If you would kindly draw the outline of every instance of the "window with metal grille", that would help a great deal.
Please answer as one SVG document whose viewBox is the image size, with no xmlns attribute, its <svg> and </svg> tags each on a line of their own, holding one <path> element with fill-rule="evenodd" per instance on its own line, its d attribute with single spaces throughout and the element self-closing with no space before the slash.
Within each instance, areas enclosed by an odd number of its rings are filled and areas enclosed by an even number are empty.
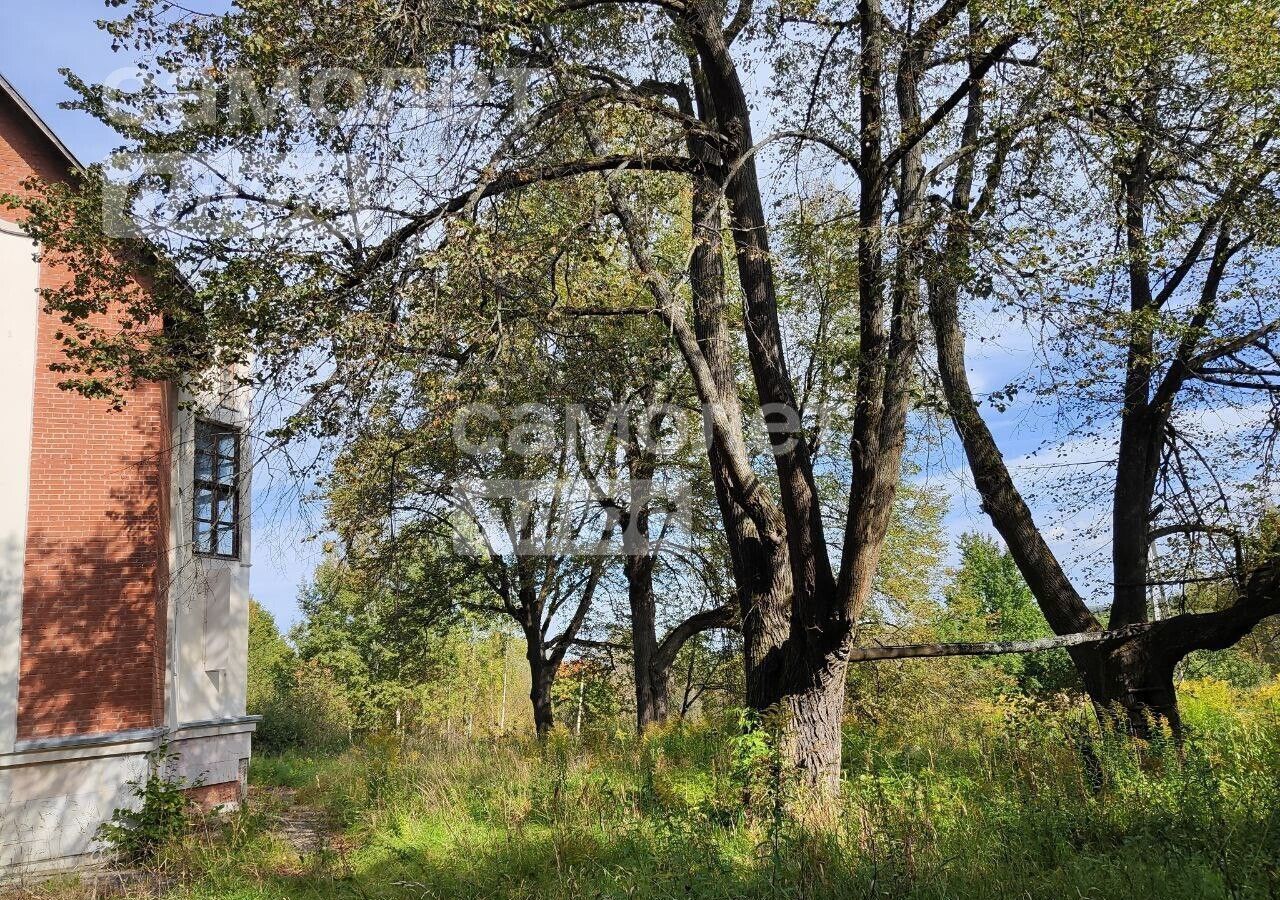
<svg viewBox="0 0 1280 900">
<path fill-rule="evenodd" d="M 230 559 L 238 558 L 240 549 L 239 505 L 240 445 L 238 429 L 225 425 L 201 420 L 196 427 L 193 535 L 196 553 Z"/>
</svg>

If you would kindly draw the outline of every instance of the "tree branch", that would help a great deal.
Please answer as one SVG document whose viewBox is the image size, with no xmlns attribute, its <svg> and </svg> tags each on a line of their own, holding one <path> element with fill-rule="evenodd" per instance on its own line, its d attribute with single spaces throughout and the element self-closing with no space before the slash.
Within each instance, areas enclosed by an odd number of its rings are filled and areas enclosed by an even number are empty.
<svg viewBox="0 0 1280 900">
<path fill-rule="evenodd" d="M 1013 35 L 1005 38 L 976 63 L 966 80 L 959 85 L 945 101 L 908 136 L 904 139 L 902 144 L 889 153 L 880 169 L 882 173 L 891 172 L 898 163 L 968 96 L 972 83 L 983 78 L 986 74 L 1017 41 L 1017 36 Z"/>
<path fill-rule="evenodd" d="M 1027 641 L 1009 641 L 921 644 L 852 648 L 849 659 L 853 662 L 914 658 L 936 658 L 954 656 L 986 656 L 1036 653 L 1089 644 L 1126 641 L 1150 629 L 1150 625 L 1137 625 L 1114 631 L 1088 631 Z"/>
<path fill-rule="evenodd" d="M 733 627 L 737 619 L 737 604 L 732 602 L 719 607 L 695 614 L 679 624 L 663 639 L 654 655 L 653 668 L 658 671 L 665 671 L 671 665 L 685 644 L 697 634 L 713 629 Z"/>
<path fill-rule="evenodd" d="M 638 156 L 623 154 L 616 154 L 575 160 L 557 164 L 523 167 L 496 174 L 467 191 L 439 204 L 429 211 L 413 218 L 380 244 L 374 253 L 364 258 L 340 285 L 339 290 L 349 290 L 374 273 L 379 267 L 393 259 L 412 239 L 448 216 L 462 211 L 485 199 L 501 195 L 537 183 L 561 180 L 587 174 L 628 170 L 693 174 L 700 170 L 702 163 L 686 156 L 672 155 Z"/>
</svg>

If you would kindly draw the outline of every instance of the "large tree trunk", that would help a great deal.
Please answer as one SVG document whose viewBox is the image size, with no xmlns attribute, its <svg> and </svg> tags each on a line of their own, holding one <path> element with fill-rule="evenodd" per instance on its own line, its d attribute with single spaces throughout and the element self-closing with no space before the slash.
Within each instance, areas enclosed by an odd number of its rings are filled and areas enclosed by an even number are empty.
<svg viewBox="0 0 1280 900">
<path fill-rule="evenodd" d="M 786 544 L 762 538 L 761 533 L 735 498 L 724 450 L 712 441 L 708 454 L 716 496 L 728 543 L 742 629 L 747 706 L 759 710 L 767 708 L 776 689 L 768 683 L 776 678 L 769 662 L 788 638 L 792 583 Z M 742 420 L 736 372 L 732 359 L 732 342 L 725 319 L 724 277 L 719 228 L 720 216 L 713 183 L 694 193 L 694 222 L 703 224 L 690 261 L 697 341 L 715 380 L 726 416 L 736 423 Z M 746 456 L 745 445 L 731 449 Z"/>
<path fill-rule="evenodd" d="M 780 752 L 784 761 L 795 770 L 801 785 L 818 796 L 830 797 L 839 793 L 842 753 L 842 728 L 845 706 L 847 664 L 799 663 L 793 659 L 784 661 L 777 680 L 758 685 L 762 695 L 757 698 L 759 705 L 755 708 L 782 715 Z"/>
<path fill-rule="evenodd" d="M 526 629 L 527 655 L 531 678 L 530 699 L 532 704 L 535 729 L 539 738 L 545 738 L 555 725 L 552 692 L 558 666 L 544 659 L 542 642 L 539 635 L 530 635 Z"/>
<path fill-rule="evenodd" d="M 784 751 L 812 786 L 828 791 L 838 785 L 840 741 L 831 737 L 829 726 L 843 715 L 843 665 L 808 651 L 809 637 L 800 621 L 823 632 L 822 640 L 834 637 L 840 623 L 820 601 L 836 595 L 807 441 L 798 428 L 795 432 L 771 431 L 781 503 L 775 522 L 745 515 L 726 473 L 721 471 L 726 453 L 743 454 L 740 446 L 712 448 L 711 462 L 731 552 L 742 617 L 748 706 L 760 711 L 780 707 L 789 715 Z M 724 411 L 737 425 L 742 416 L 723 312 L 723 267 L 718 230 L 721 190 L 727 201 L 739 278 L 745 298 L 746 337 L 753 378 L 761 404 L 794 411 L 798 409 L 780 337 L 773 270 L 755 160 L 749 107 L 719 22 L 720 10 L 712 4 L 693 4 L 686 24 L 702 65 L 698 75 L 700 118 L 714 122 L 733 148 L 721 160 L 732 172 L 724 184 L 708 183 L 695 193 L 696 256 L 691 261 L 698 343 L 717 380 Z M 809 688 L 833 662 L 838 670 L 839 691 Z M 698 283 L 717 285 L 699 296 Z"/>
<path fill-rule="evenodd" d="M 653 558 L 646 556 L 627 556 L 624 565 L 624 573 L 627 580 L 632 634 L 633 673 L 638 731 L 642 734 L 652 725 L 660 723 L 666 718 L 667 702 L 665 681 L 657 690 L 652 677 L 654 659 L 658 649 L 656 626 L 656 606 L 653 590 Z"/>
<path fill-rule="evenodd" d="M 628 206 L 615 194 L 612 199 L 635 260 L 640 267 L 686 361 L 710 426 L 708 458 L 729 547 L 743 630 L 748 706 L 763 710 L 777 694 L 775 674 L 790 635 L 795 594 L 788 548 L 788 530 L 764 485 L 752 469 L 742 429 L 743 415 L 732 351 L 734 344 L 727 325 L 722 252 L 720 236 L 721 212 L 718 183 L 705 177 L 695 180 L 693 223 L 694 241 L 690 264 L 695 326 L 689 330 L 667 285 L 658 277 L 638 224 Z M 700 113 L 705 121 L 715 121 L 714 106 L 705 96 L 704 81 L 698 76 Z M 690 140 L 691 151 L 708 159 L 710 152 L 700 140 Z"/>
<path fill-rule="evenodd" d="M 766 538 L 735 499 L 724 450 L 712 441 L 709 447 L 709 459 L 717 499 L 725 529 L 739 606 L 743 645 L 747 707 L 762 712 L 780 703 L 785 695 L 783 669 L 788 653 L 793 580 L 786 543 Z M 732 341 L 727 324 L 718 189 L 714 182 L 702 181 L 694 194 L 693 213 L 697 238 L 690 263 L 696 336 L 716 383 L 724 413 L 734 422 L 742 421 L 737 375 L 732 359 Z M 746 456 L 745 444 L 730 449 Z"/>
<path fill-rule="evenodd" d="M 1178 615 L 1145 625 L 1135 638 L 1109 647 L 1101 659 L 1078 661 L 1091 697 L 1103 712 L 1114 718 L 1114 709 L 1124 710 L 1124 720 L 1132 732 L 1140 736 L 1149 736 L 1152 722 L 1166 722 L 1178 736 L 1181 723 L 1172 673 L 1179 662 L 1195 650 L 1222 650 L 1233 646 L 1265 619 L 1280 613 L 1280 560 L 1272 556 L 1256 566 L 1241 585 L 1240 596 L 1233 605 L 1214 612 Z"/>
<path fill-rule="evenodd" d="M 1280 609 L 1280 582 L 1271 566 L 1260 568 L 1250 579 L 1242 599 L 1235 606 L 1216 613 L 1180 616 L 1147 624 L 1146 593 L 1151 487 L 1165 408 L 1146 403 L 1146 375 L 1131 365 L 1131 399 L 1122 425 L 1121 448 L 1114 498 L 1114 570 L 1116 581 L 1111 629 L 1140 628 L 1138 633 L 1121 640 L 1071 648 L 1069 652 L 1103 725 L 1121 725 L 1137 736 L 1150 736 L 1154 722 L 1165 721 L 1177 732 L 1181 720 L 1172 676 L 1177 663 L 1195 649 L 1217 649 L 1230 646 L 1264 617 Z M 968 252 L 967 223 L 968 197 L 953 205 L 961 213 L 949 230 L 944 256 L 930 269 L 929 312 L 935 331 L 938 367 L 949 408 L 987 514 L 1003 537 L 1053 631 L 1060 636 L 1102 631 L 1102 626 L 1081 597 L 1049 547 L 1013 481 L 996 442 L 979 411 L 966 372 L 964 338 L 959 319 L 957 271 L 964 267 Z"/>
<path fill-rule="evenodd" d="M 669 711 L 669 671 L 660 673 L 650 670 L 646 682 L 644 702 L 638 715 L 638 729 L 642 733 L 652 726 L 661 724 L 666 721 Z"/>
<path fill-rule="evenodd" d="M 788 750 L 787 755 L 797 769 L 805 786 L 824 796 L 836 796 L 840 787 L 842 748 L 842 729 L 846 689 L 845 666 L 840 666 L 838 671 L 823 676 L 818 683 L 803 692 L 793 694 L 787 698 L 787 709 L 790 721 L 788 735 L 796 744 Z"/>
<path fill-rule="evenodd" d="M 1141 133 L 1130 157 L 1120 157 L 1119 187 L 1123 201 L 1130 313 L 1125 377 L 1112 513 L 1113 602 L 1108 629 L 1126 633 L 1119 639 L 1071 649 L 1072 657 L 1103 724 L 1120 725 L 1137 736 L 1150 737 L 1157 722 L 1167 723 L 1177 735 L 1180 719 L 1173 674 L 1177 663 L 1193 650 L 1228 648 L 1264 617 L 1280 608 L 1280 589 L 1270 560 L 1250 575 L 1235 606 L 1214 613 L 1184 615 L 1151 623 L 1148 608 L 1149 560 L 1152 547 L 1153 499 L 1173 404 L 1192 367 L 1203 328 L 1213 315 L 1224 270 L 1234 252 L 1229 226 L 1210 217 L 1182 263 L 1155 294 L 1150 266 L 1155 254 L 1148 242 L 1146 220 L 1152 181 L 1151 154 L 1156 142 L 1151 131 Z M 1055 633 L 1066 635 L 1100 628 L 1043 540 L 1012 481 L 995 442 L 978 413 L 964 369 L 963 338 L 958 321 L 956 282 L 948 270 L 966 263 L 968 198 L 964 197 L 949 232 L 946 253 L 931 283 L 930 310 L 937 336 L 939 366 L 951 411 L 988 513 L 1003 535 Z M 1202 248 L 1216 229 L 1217 239 L 1195 313 L 1164 376 L 1159 379 L 1153 313 L 1164 307 L 1184 275 L 1200 261 Z M 1158 112 L 1158 95 L 1153 89 L 1143 100 L 1143 125 L 1153 129 Z"/>
<path fill-rule="evenodd" d="M 743 642 L 747 706 L 761 712 L 779 701 L 781 650 L 789 635 L 792 580 L 786 543 L 766 538 L 735 498 L 727 455 L 748 456 L 741 432 L 735 429 L 726 448 L 711 440 L 707 451 L 717 500 L 724 525 L 738 600 Z M 734 341 L 728 326 L 722 237 L 723 213 L 719 183 L 705 175 L 695 180 L 691 209 L 694 240 L 689 266 L 696 338 L 715 385 L 718 404 L 731 423 L 743 422 L 737 370 L 733 360 Z M 710 126 L 716 123 L 715 105 L 702 71 L 694 70 L 698 117 Z M 723 163 L 717 151 L 704 140 L 690 136 L 690 154 L 712 167 Z"/>
<path fill-rule="evenodd" d="M 1145 395 L 1146 383 L 1132 389 L 1141 393 L 1141 399 L 1126 400 L 1121 426 L 1116 475 L 1113 492 L 1113 602 L 1109 625 L 1113 629 L 1148 621 L 1148 573 L 1151 545 L 1150 535 L 1152 502 L 1160 458 L 1159 453 L 1163 431 L 1163 420 L 1148 407 Z"/>
<path fill-rule="evenodd" d="M 1180 731 L 1180 719 L 1173 675 L 1178 659 L 1165 652 L 1149 633 L 1115 645 L 1109 644 L 1073 648 L 1071 655 L 1102 725 L 1120 727 L 1137 737 L 1150 738 L 1163 721 L 1177 736 Z"/>
<path fill-rule="evenodd" d="M 1154 363 L 1154 335 L 1147 314 L 1158 307 L 1153 296 L 1148 260 L 1145 218 L 1150 159 L 1150 136 L 1144 136 L 1122 179 L 1124 195 L 1126 245 L 1129 252 L 1128 262 L 1130 310 L 1134 319 L 1129 331 L 1116 476 L 1113 489 L 1113 601 L 1109 627 L 1113 629 L 1146 621 L 1152 504 L 1163 438 L 1164 417 L 1150 406 Z"/>
</svg>

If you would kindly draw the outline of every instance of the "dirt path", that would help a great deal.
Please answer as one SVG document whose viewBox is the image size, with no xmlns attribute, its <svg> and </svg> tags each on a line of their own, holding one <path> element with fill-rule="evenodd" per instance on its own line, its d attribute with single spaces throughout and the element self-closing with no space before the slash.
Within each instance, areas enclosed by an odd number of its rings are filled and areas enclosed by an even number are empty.
<svg viewBox="0 0 1280 900">
<path fill-rule="evenodd" d="M 323 810 L 297 802 L 295 789 L 285 788 L 276 788 L 269 791 L 274 805 L 280 810 L 277 819 L 277 824 L 273 831 L 295 850 L 300 860 L 320 854 L 333 846 L 334 832 L 328 817 Z"/>
</svg>

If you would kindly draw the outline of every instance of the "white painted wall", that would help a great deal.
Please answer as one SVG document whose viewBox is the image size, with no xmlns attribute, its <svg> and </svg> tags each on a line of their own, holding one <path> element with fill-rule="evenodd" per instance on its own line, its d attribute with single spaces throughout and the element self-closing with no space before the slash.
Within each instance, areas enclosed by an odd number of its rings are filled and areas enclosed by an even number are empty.
<svg viewBox="0 0 1280 900">
<path fill-rule="evenodd" d="M 33 399 L 39 298 L 37 293 L 39 273 L 31 241 L 12 224 L 0 220 L 0 386 L 0 477 L 0 754 L 13 750 L 15 742 L 21 645 L 22 596 L 30 468 Z"/>
<path fill-rule="evenodd" d="M 152 765 L 162 765 L 166 776 L 193 784 L 217 784 L 240 781 L 250 756 L 253 722 L 241 722 L 180 728 L 167 733 L 160 729 L 126 732 L 114 738 L 104 736 L 20 742 L 19 751 L 0 755 L 0 878 L 16 872 L 56 871 L 81 866 L 91 855 L 107 850 L 95 837 L 99 824 L 110 819 L 117 808 L 137 808 L 139 800 L 130 782 L 143 779 Z M 166 743 L 169 759 L 161 759 L 158 749 Z"/>
<path fill-rule="evenodd" d="M 176 756 L 173 775 L 209 785 L 240 779 L 250 754 L 253 722 L 245 720 L 250 552 L 250 479 L 246 470 L 241 490 L 241 558 L 230 561 L 196 557 L 191 541 L 195 414 L 179 405 L 194 401 L 207 418 L 243 427 L 248 420 L 248 403 L 231 390 L 216 400 L 176 396 L 173 427 L 168 644 L 165 727 L 141 737 L 134 733 L 70 741 L 16 741 L 16 714 L 21 641 L 22 573 L 25 544 L 38 309 L 38 269 L 29 240 L 0 221 L 0 387 L 0 533 L 0 870 L 55 870 L 77 865 L 102 848 L 93 840 L 96 829 L 117 808 L 137 803 L 127 782 L 146 773 L 149 755 L 165 739 Z M 246 440 L 241 459 L 252 459 Z"/>
<path fill-rule="evenodd" d="M 168 725 L 173 728 L 187 723 L 234 718 L 245 715 L 246 691 L 250 552 L 250 482 L 248 463 L 251 457 L 246 437 L 240 453 L 243 467 L 240 494 L 240 558 L 233 561 L 196 556 L 192 542 L 195 424 L 198 417 L 244 428 L 248 419 L 247 398 L 231 390 L 218 398 L 180 396 L 174 431 L 170 567 L 170 663 Z"/>
<path fill-rule="evenodd" d="M 197 783 L 211 785 L 224 784 L 238 781 L 241 776 L 241 766 L 250 759 L 252 725 L 229 726 L 226 733 L 217 733 L 220 729 L 210 729 L 213 734 L 201 734 L 199 729 L 192 729 L 196 736 L 189 738 L 180 737 L 173 742 L 170 748 L 175 757 L 174 775 L 192 784 Z"/>
<path fill-rule="evenodd" d="M 94 837 L 99 824 L 109 819 L 115 809 L 137 805 L 128 782 L 145 776 L 148 756 L 135 750 L 129 753 L 0 768 L 0 870 L 15 867 L 26 869 L 58 868 L 57 860 L 79 858 L 100 848 Z"/>
</svg>

